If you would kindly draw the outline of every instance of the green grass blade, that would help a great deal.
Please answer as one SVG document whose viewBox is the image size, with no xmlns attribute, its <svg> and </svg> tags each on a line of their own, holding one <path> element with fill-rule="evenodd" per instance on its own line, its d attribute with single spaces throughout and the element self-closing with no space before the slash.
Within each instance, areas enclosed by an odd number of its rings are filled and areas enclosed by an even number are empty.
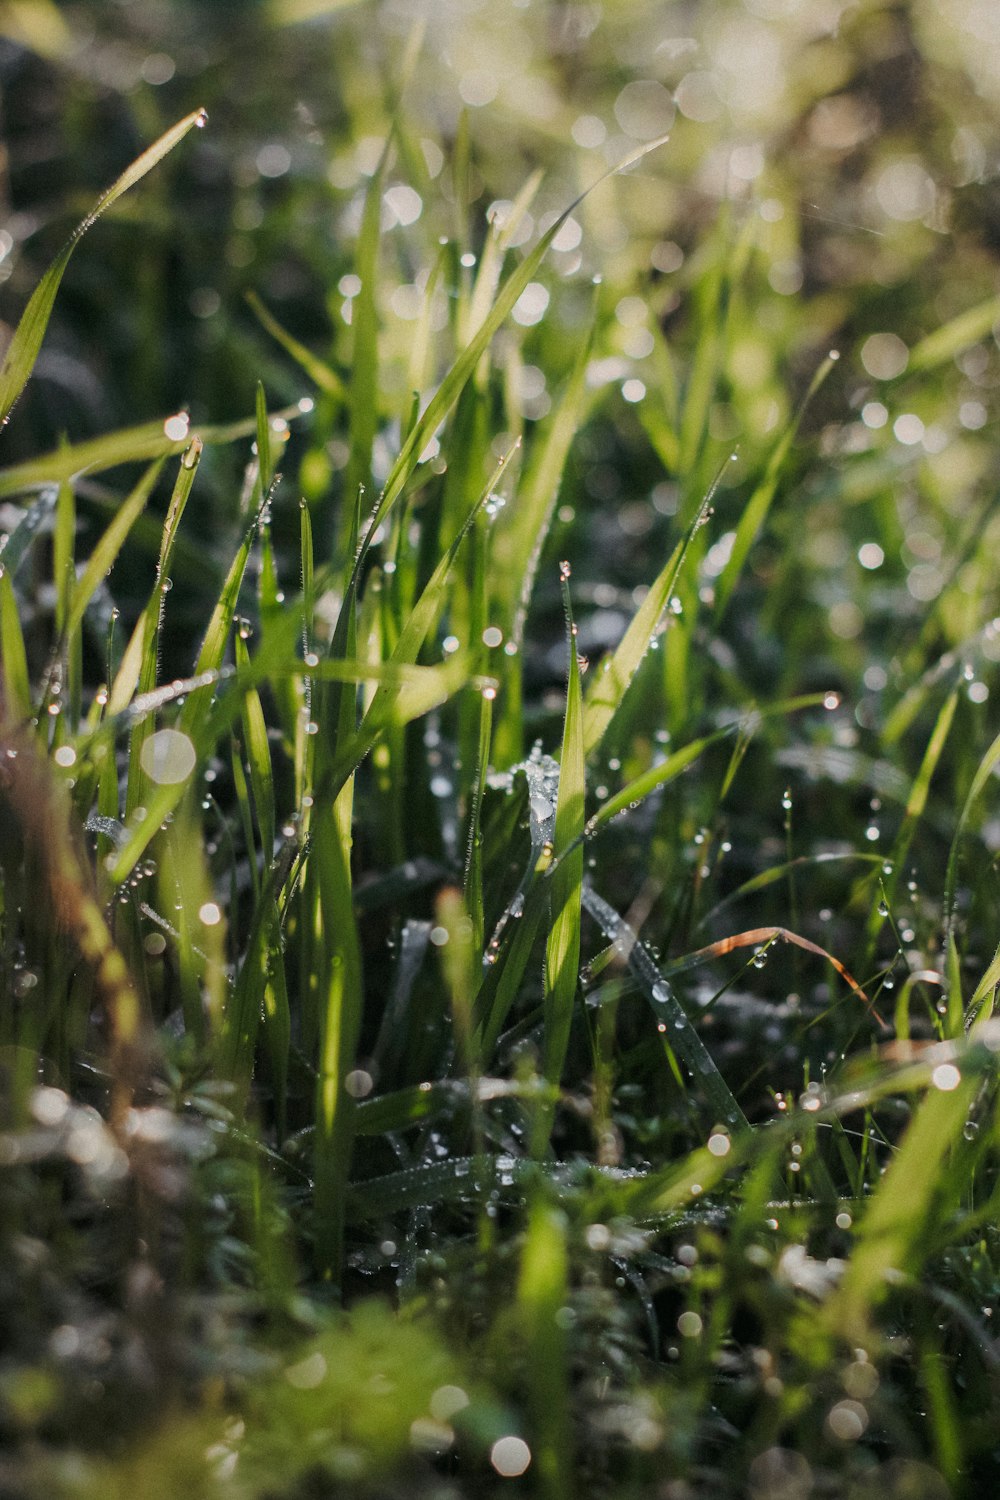
<svg viewBox="0 0 1000 1500">
<path fill-rule="evenodd" d="M 265 871 L 274 856 L 276 829 L 275 801 L 271 757 L 265 717 L 260 697 L 255 687 L 250 686 L 245 693 L 242 716 L 244 746 L 250 777 L 250 784 L 260 835 Z M 249 668 L 250 659 L 245 640 L 237 633 L 235 644 L 235 657 L 238 670 Z"/>
<path fill-rule="evenodd" d="M 177 123 L 136 159 L 103 195 L 76 229 L 65 247 L 46 272 L 33 293 L 9 345 L 0 372 L 0 426 L 5 425 L 16 401 L 30 377 L 40 349 L 62 278 L 76 245 L 97 219 L 168 154 L 194 127 L 204 125 L 206 118 L 204 110 L 198 109 Z"/>
<path fill-rule="evenodd" d="M 97 474 L 128 463 L 179 456 L 189 449 L 192 439 L 184 422 L 175 416 L 61 447 L 49 454 L 0 471 L 0 500 L 88 474 Z M 256 433 L 256 417 L 228 424 L 198 428 L 197 436 L 205 446 L 223 446 Z M 299 404 L 271 414 L 288 420 L 303 416 Z M 168 435 L 167 426 L 176 419 L 178 424 L 176 437 Z"/>
<path fill-rule="evenodd" d="M 573 1491 L 573 1454 L 569 1420 L 569 1376 L 567 1338 L 563 1319 L 569 1282 L 568 1226 L 564 1213 L 537 1196 L 530 1211 L 517 1288 L 517 1305 L 522 1334 L 526 1344 L 530 1408 L 533 1422 L 538 1494 L 546 1500 L 568 1500 Z"/>
<path fill-rule="evenodd" d="M 582 690 L 568 583 L 569 566 L 564 562 L 561 567 L 569 653 L 566 707 L 560 762 L 559 787 L 555 818 L 555 862 L 548 880 L 551 905 L 551 923 L 546 944 L 546 983 L 544 1001 L 545 1022 L 543 1056 L 544 1077 L 553 1085 L 559 1085 L 566 1055 L 578 983 L 581 930 L 581 897 L 584 855 L 582 841 L 585 813 L 585 788 Z"/>
<path fill-rule="evenodd" d="M 343 492 L 345 524 L 342 528 L 343 556 L 351 558 L 347 535 L 347 525 L 358 494 L 371 484 L 372 454 L 377 422 L 378 383 L 378 321 L 376 297 L 383 185 L 393 134 L 391 130 L 366 191 L 361 226 L 355 253 L 355 271 L 362 285 L 352 301 L 352 344 L 351 377 L 348 395 L 350 410 L 350 445 Z"/>
<path fill-rule="evenodd" d="M 695 534 L 703 523 L 724 470 L 720 470 L 703 503 L 698 515 L 685 536 L 675 547 L 662 571 L 654 581 L 614 653 L 602 662 L 586 699 L 584 715 L 584 754 L 589 758 L 600 744 L 645 656 L 676 585 Z"/>
<path fill-rule="evenodd" d="M 948 1177 L 946 1159 L 953 1145 L 960 1140 L 970 1105 L 980 1084 L 975 1076 L 961 1076 L 953 1086 L 952 1075 L 960 1072 L 951 1065 L 946 1088 L 932 1086 L 917 1110 L 865 1214 L 840 1288 L 826 1307 L 828 1322 L 851 1343 L 864 1345 L 869 1337 L 872 1314 L 889 1292 L 891 1276 L 918 1272 L 926 1251 L 930 1215 Z"/>
<path fill-rule="evenodd" d="M 76 519 L 75 495 L 69 483 L 64 481 L 59 487 L 53 536 L 53 581 L 56 595 L 55 618 L 57 636 L 65 641 L 66 627 L 75 577 L 74 562 Z"/>
<path fill-rule="evenodd" d="M 837 351 L 831 351 L 816 372 L 799 407 L 772 451 L 762 477 L 750 497 L 738 524 L 730 556 L 718 580 L 716 587 L 715 613 L 717 621 L 724 612 L 751 548 L 762 530 L 775 496 L 784 467 L 808 404 L 824 382 L 839 358 Z"/>
<path fill-rule="evenodd" d="M 571 445 L 586 420 L 587 411 L 594 399 L 586 384 L 586 372 L 593 346 L 594 326 L 592 321 L 587 337 L 582 340 L 565 390 L 546 428 L 544 439 L 536 445 L 519 486 L 516 504 L 508 510 L 509 524 L 504 528 L 502 520 L 495 552 L 497 563 L 505 569 L 508 582 L 503 595 L 513 603 L 508 631 L 510 638 L 520 647 L 530 597 L 533 590 L 543 543 L 558 501 L 560 485 Z"/>
<path fill-rule="evenodd" d="M 143 511 L 162 468 L 161 461 L 152 464 L 119 508 L 114 518 L 96 544 L 84 570 L 73 591 L 66 618 L 65 637 L 72 637 L 79 626 L 93 594 L 111 569 L 133 525 Z"/>
<path fill-rule="evenodd" d="M 363 993 L 360 950 L 353 907 L 349 853 L 343 835 L 343 820 L 336 806 L 313 820 L 311 859 L 317 867 L 322 916 L 324 949 L 320 1014 L 320 1038 L 316 1093 L 316 1130 L 314 1159 L 315 1193 L 314 1197 L 316 1266 L 323 1278 L 340 1285 L 347 1190 L 353 1134 L 353 1098 L 346 1085 L 347 1076 L 354 1067 L 360 1031 Z M 339 797 L 349 795 L 349 787 Z"/>
<path fill-rule="evenodd" d="M 300 367 L 318 389 L 341 401 L 346 400 L 347 394 L 342 380 L 330 366 L 309 350 L 282 327 L 265 306 L 255 292 L 251 290 L 246 295 L 246 300 L 263 327 Z"/>
<path fill-rule="evenodd" d="M 566 221 L 594 187 L 607 178 L 627 169 L 664 144 L 665 136 L 640 148 L 602 176 L 564 210 L 501 287 L 491 308 L 453 364 L 423 411 L 402 448 L 387 478 L 369 534 L 376 529 L 396 502 L 428 441 L 456 401 L 494 335 L 504 322 L 520 296 L 539 268 L 551 244 Z"/>
<path fill-rule="evenodd" d="M 29 718 L 31 714 L 30 686 L 26 653 L 20 618 L 11 575 L 6 567 L 0 562 L 0 669 L 2 673 L 4 717 L 15 723 Z"/>
<path fill-rule="evenodd" d="M 943 912 L 945 935 L 950 938 L 954 933 L 956 922 L 956 892 L 959 856 L 962 842 L 975 805 L 1000 762 L 1000 734 L 998 734 L 979 763 L 960 815 L 951 846 L 947 863 L 943 901 Z"/>
<path fill-rule="evenodd" d="M 924 373 L 947 363 L 963 350 L 987 336 L 1000 318 L 1000 296 L 994 296 L 957 316 L 929 334 L 912 349 L 906 369 L 908 373 Z"/>
<path fill-rule="evenodd" d="M 665 1047 L 677 1054 L 688 1068 L 708 1107 L 709 1123 L 721 1123 L 736 1131 L 749 1130 L 746 1117 L 666 980 L 636 935 L 615 910 L 586 884 L 583 889 L 583 906 L 616 948 L 635 976 L 652 1007 Z"/>
<path fill-rule="evenodd" d="M 905 866 L 911 844 L 919 822 L 925 812 L 931 781 L 945 747 L 954 719 L 959 699 L 957 688 L 951 693 L 942 706 L 908 797 L 901 826 L 893 843 L 889 858 L 892 868 L 883 878 L 882 887 L 885 902 L 891 907 L 900 876 Z M 868 926 L 868 935 L 871 953 L 882 919 L 877 909 L 871 915 Z"/>
</svg>

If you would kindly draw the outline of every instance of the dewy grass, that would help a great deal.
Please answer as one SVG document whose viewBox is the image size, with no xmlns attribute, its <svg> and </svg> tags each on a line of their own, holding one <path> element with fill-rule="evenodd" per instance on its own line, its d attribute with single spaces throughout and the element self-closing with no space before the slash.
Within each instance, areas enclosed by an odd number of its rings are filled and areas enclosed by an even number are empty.
<svg viewBox="0 0 1000 1500">
<path fill-rule="evenodd" d="M 524 1474 L 550 1500 L 617 1487 L 626 1496 L 846 1493 L 876 1472 L 902 1496 L 997 1473 L 998 1362 L 990 1322 L 998 1278 L 994 868 L 982 813 L 999 750 L 971 744 L 961 663 L 920 662 L 921 697 L 903 683 L 861 752 L 843 660 L 819 646 L 772 534 L 811 454 L 798 415 L 775 426 L 744 469 L 713 447 L 713 403 L 755 274 L 752 230 L 716 229 L 688 345 L 652 340 L 662 384 L 640 424 L 679 487 L 672 521 L 638 504 L 642 578 L 625 587 L 602 507 L 580 487 L 581 449 L 614 453 L 615 405 L 594 375 L 617 331 L 607 298 L 590 296 L 551 408 L 526 423 L 510 375 L 525 364 L 509 320 L 571 215 L 567 209 L 519 256 L 516 230 L 541 187 L 532 177 L 477 260 L 431 245 L 405 400 L 379 345 L 393 273 L 381 226 L 392 139 L 365 190 L 347 359 L 315 355 L 258 302 L 262 326 L 320 395 L 276 414 L 258 384 L 252 416 L 225 429 L 141 425 L 0 470 L 0 495 L 23 505 L 23 519 L 0 544 L 0 1124 L 0 1316 L 13 1341 L 0 1376 L 0 1423 L 23 1463 L 23 1493 L 161 1492 L 253 1496 L 330 1492 L 479 1494 Z M 163 670 L 192 526 L 214 443 L 236 443 L 250 466 L 212 595 L 196 595 L 197 628 L 175 677 Z M 337 507 L 297 500 L 294 413 L 346 456 Z M 29 375 L 62 270 L 31 301 L 4 368 L 8 411 Z M 787 660 L 761 674 L 751 650 L 766 588 L 786 598 Z M 914 362 L 926 372 L 986 328 L 982 309 L 927 336 Z M 106 1459 L 70 1461 L 97 1412 L 110 1436 Z M 111 190 L 119 195 L 198 122 L 190 116 Z M 122 1412 L 135 1367 L 150 1395 L 133 1428 Z M 102 532 L 91 529 L 96 474 L 115 502 Z M 135 547 L 139 521 L 163 510 L 158 548 Z M 794 822 L 781 839 L 783 788 L 801 771 Z M 803 932 L 783 906 L 794 872 Z M 113 597 L 133 611 L 117 646 Z M 56 1232 L 52 1193 L 73 1212 Z M 51 620 L 36 578 L 51 572 Z M 452 316 L 432 330 L 439 290 Z"/>
</svg>

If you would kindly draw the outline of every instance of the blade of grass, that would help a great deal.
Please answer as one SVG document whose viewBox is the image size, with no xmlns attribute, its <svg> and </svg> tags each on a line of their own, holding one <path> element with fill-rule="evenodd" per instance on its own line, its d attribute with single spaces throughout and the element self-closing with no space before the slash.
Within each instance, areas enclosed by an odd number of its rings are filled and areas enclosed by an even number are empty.
<svg viewBox="0 0 1000 1500">
<path fill-rule="evenodd" d="M 265 330 L 271 335 L 300 367 L 318 389 L 342 402 L 347 399 L 347 393 L 342 380 L 328 364 L 315 355 L 283 328 L 266 307 L 256 293 L 252 290 L 246 293 L 246 300 Z"/>
<path fill-rule="evenodd" d="M 64 636 L 71 638 L 78 628 L 93 594 L 105 578 L 116 560 L 133 524 L 143 511 L 162 468 L 162 460 L 151 465 L 117 511 L 113 520 L 95 545 L 82 574 L 73 590 L 66 617 Z"/>
<path fill-rule="evenodd" d="M 560 1083 L 567 1050 L 579 976 L 585 792 L 582 691 L 569 586 L 569 564 L 564 562 L 560 568 L 567 627 L 568 670 L 566 703 L 555 821 L 555 861 L 549 877 L 551 923 L 546 944 L 546 977 L 544 1003 L 543 1075 L 556 1087 Z M 536 1141 L 536 1152 L 548 1146 L 547 1130 L 544 1139 Z"/>
<path fill-rule="evenodd" d="M 586 699 L 584 714 L 584 751 L 588 759 L 600 744 L 619 707 L 646 653 L 673 592 L 695 534 L 707 518 L 708 509 L 725 469 L 720 469 L 695 519 L 682 541 L 677 544 L 662 571 L 654 581 L 614 653 L 602 663 Z"/>
<path fill-rule="evenodd" d="M 610 905 L 585 883 L 582 894 L 583 907 L 594 920 L 639 981 L 642 990 L 652 1007 L 665 1047 L 677 1053 L 688 1069 L 707 1103 L 713 1122 L 719 1122 L 738 1132 L 749 1129 L 748 1121 L 705 1046 L 677 999 L 671 987 L 633 931 Z"/>
<path fill-rule="evenodd" d="M 13 723 L 25 721 L 31 716 L 30 687 L 27 658 L 17 602 L 14 592 L 12 578 L 7 568 L 0 562 L 0 666 L 3 686 L 2 705 L 5 716 Z"/>
<path fill-rule="evenodd" d="M 534 1433 L 534 1452 L 537 1463 L 538 1493 L 547 1500 L 567 1500 L 572 1493 L 573 1451 L 569 1422 L 569 1373 L 567 1339 L 562 1314 L 568 1297 L 569 1259 L 567 1244 L 568 1226 L 564 1214 L 537 1194 L 530 1210 L 517 1287 L 517 1306 L 522 1333 L 526 1346 L 530 1404 Z"/>
<path fill-rule="evenodd" d="M 715 615 L 717 621 L 722 617 L 751 548 L 762 530 L 776 493 L 781 474 L 808 405 L 822 385 L 839 358 L 838 351 L 831 351 L 817 370 L 799 407 L 772 451 L 761 479 L 750 496 L 737 527 L 731 553 L 716 584 Z"/>
<path fill-rule="evenodd" d="M 203 109 L 198 109 L 179 121 L 138 157 L 102 196 L 73 233 L 67 244 L 46 272 L 35 289 L 8 347 L 0 372 L 0 427 L 6 424 L 15 403 L 29 379 L 39 352 L 64 272 L 79 241 L 96 220 L 156 165 L 194 128 L 205 124 L 207 117 Z"/>
<path fill-rule="evenodd" d="M 88 474 L 97 474 L 128 463 L 179 456 L 190 447 L 192 437 L 183 423 L 178 422 L 178 437 L 169 436 L 167 429 L 175 417 L 140 425 L 60 448 L 46 455 L 0 471 L 0 500 Z M 226 425 L 199 427 L 197 436 L 205 446 L 223 446 L 256 433 L 256 421 L 254 417 Z M 303 415 L 302 405 L 297 404 L 272 414 L 272 418 L 294 419 Z"/>
</svg>

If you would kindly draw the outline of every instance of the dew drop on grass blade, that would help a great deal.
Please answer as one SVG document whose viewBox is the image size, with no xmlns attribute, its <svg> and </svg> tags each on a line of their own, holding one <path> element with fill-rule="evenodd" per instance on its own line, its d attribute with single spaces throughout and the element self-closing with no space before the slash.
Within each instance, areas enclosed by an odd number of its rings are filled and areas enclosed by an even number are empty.
<svg viewBox="0 0 1000 1500">
<path fill-rule="evenodd" d="M 582 894 L 583 906 L 613 944 L 638 980 L 653 1009 L 665 1045 L 678 1055 L 688 1068 L 708 1107 L 713 1120 L 724 1122 L 730 1129 L 741 1131 L 749 1128 L 746 1117 L 677 999 L 671 987 L 633 931 L 611 906 L 588 885 L 584 885 Z"/>
</svg>

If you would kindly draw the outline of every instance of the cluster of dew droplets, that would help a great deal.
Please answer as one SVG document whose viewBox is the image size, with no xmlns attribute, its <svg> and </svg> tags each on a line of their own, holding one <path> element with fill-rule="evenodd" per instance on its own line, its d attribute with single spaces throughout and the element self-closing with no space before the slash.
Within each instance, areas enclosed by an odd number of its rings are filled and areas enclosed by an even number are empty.
<svg viewBox="0 0 1000 1500">
<path fill-rule="evenodd" d="M 529 832 L 531 851 L 525 872 L 515 894 L 501 915 L 487 946 L 484 963 L 490 965 L 496 962 L 503 934 L 509 921 L 523 915 L 525 894 L 539 860 L 551 850 L 554 839 L 555 817 L 559 786 L 559 764 L 553 757 L 542 751 L 541 742 L 536 741 L 527 759 L 501 773 L 489 773 L 488 783 L 492 788 L 509 792 L 513 790 L 516 775 L 521 774 L 526 778 L 528 795 Z"/>
</svg>

